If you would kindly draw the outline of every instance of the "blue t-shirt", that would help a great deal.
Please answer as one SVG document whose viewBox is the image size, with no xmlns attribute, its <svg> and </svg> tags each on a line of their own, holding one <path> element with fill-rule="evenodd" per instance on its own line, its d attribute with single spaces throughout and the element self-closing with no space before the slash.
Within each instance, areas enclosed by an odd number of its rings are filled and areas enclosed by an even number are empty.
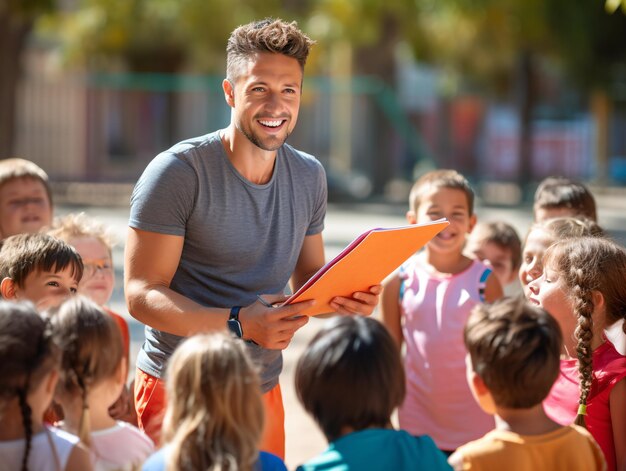
<svg viewBox="0 0 626 471">
<path fill-rule="evenodd" d="M 255 467 L 255 471 L 288 471 L 283 461 L 277 456 L 267 452 L 259 451 L 259 458 Z M 166 461 L 170 448 L 168 445 L 155 453 L 145 462 L 142 468 L 142 471 L 165 471 L 166 467 Z"/>
<path fill-rule="evenodd" d="M 378 470 L 411 471 L 424 470 L 435 471 L 440 470 L 450 471 L 451 467 L 447 462 L 445 455 L 438 449 L 430 437 L 426 436 L 413 436 L 402 430 L 384 429 L 367 429 L 348 434 L 331 443 L 326 451 L 297 468 L 298 471 L 349 471 Z"/>
</svg>

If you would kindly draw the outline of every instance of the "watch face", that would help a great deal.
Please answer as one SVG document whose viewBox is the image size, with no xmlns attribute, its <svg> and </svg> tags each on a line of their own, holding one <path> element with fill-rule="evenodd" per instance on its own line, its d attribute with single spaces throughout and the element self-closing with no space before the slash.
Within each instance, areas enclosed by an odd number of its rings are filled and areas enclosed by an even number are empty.
<svg viewBox="0 0 626 471">
<path fill-rule="evenodd" d="M 229 319 L 227 322 L 228 327 L 231 332 L 239 338 L 242 338 L 243 333 L 240 322 L 238 320 L 234 319 Z"/>
</svg>

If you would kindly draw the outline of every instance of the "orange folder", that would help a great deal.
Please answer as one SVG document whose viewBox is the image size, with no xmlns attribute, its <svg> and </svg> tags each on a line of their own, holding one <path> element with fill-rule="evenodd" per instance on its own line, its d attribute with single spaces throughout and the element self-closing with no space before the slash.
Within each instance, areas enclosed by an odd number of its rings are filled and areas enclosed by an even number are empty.
<svg viewBox="0 0 626 471">
<path fill-rule="evenodd" d="M 419 250 L 450 223 L 445 218 L 436 221 L 394 228 L 378 228 L 367 231 L 359 236 L 332 260 L 325 265 L 284 303 L 289 304 L 312 299 L 317 301 L 315 305 L 301 312 L 301 314 L 312 316 L 332 312 L 329 302 L 336 296 L 351 297 L 355 291 L 368 291 L 371 286 L 379 284 L 413 254 Z"/>
</svg>

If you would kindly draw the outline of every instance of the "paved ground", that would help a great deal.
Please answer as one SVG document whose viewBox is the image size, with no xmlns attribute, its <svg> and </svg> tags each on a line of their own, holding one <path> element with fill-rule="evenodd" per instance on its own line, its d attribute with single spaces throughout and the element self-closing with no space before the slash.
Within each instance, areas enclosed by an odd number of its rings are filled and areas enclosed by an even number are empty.
<svg viewBox="0 0 626 471">
<path fill-rule="evenodd" d="M 285 354 L 284 370 L 281 379 L 286 412 L 287 454 L 286 459 L 287 465 L 291 469 L 324 449 L 326 443 L 321 433 L 299 405 L 293 387 L 293 375 L 297 359 L 311 337 L 324 321 L 313 318 L 310 323 L 297 333 Z M 405 224 L 404 214 L 405 208 L 400 206 L 374 205 L 330 205 L 324 235 L 327 251 L 327 259 L 332 258 L 353 239 L 362 232 L 373 227 L 391 227 Z M 132 356 L 136 354 L 143 340 L 143 326 L 126 314 L 122 289 L 123 245 L 127 226 L 128 208 L 114 208 L 63 206 L 57 209 L 58 215 L 83 210 L 109 226 L 118 239 L 118 244 L 114 252 L 117 280 L 111 306 L 114 310 L 127 316 L 131 330 L 132 346 Z M 626 245 L 626 197 L 620 196 L 598 198 L 600 210 L 600 224 L 612 233 L 619 242 Z M 479 220 L 504 220 L 515 226 L 523 238 L 531 219 L 530 208 L 515 209 L 498 207 L 478 207 L 477 209 Z"/>
</svg>

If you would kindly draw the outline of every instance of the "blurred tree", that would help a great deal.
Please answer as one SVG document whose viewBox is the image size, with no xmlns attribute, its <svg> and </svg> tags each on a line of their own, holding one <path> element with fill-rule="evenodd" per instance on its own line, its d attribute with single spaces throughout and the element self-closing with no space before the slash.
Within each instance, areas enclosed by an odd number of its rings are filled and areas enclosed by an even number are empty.
<svg viewBox="0 0 626 471">
<path fill-rule="evenodd" d="M 350 44 L 351 54 L 342 56 L 340 60 L 349 61 L 346 68 L 356 75 L 372 76 L 382 81 L 383 86 L 396 89 L 396 52 L 398 43 L 408 40 L 413 44 L 424 45 L 417 39 L 422 37 L 416 21 L 420 13 L 420 3 L 413 0 L 319 0 L 308 2 L 311 6 L 307 29 L 320 44 L 317 53 L 323 56 L 327 69 L 323 71 L 332 76 L 334 71 L 327 68 L 337 67 L 337 61 L 331 59 L 346 49 L 337 45 Z M 396 138 L 393 130 L 380 109 L 373 116 L 373 129 L 376 129 L 375 138 L 375 147 L 371 153 L 374 157 L 369 174 L 373 176 L 373 188 L 376 193 L 381 193 L 396 171 L 389 157 L 390 141 Z M 343 139 L 351 139 L 351 136 L 343 136 Z"/>
<path fill-rule="evenodd" d="M 537 96 L 538 63 L 547 58 L 562 67 L 567 83 L 574 83 L 583 91 L 593 88 L 607 89 L 616 65 L 626 63 L 626 49 L 622 46 L 626 27 L 626 15 L 607 15 L 604 4 L 598 1 L 572 2 L 568 0 L 442 0 L 429 0 L 433 3 L 425 9 L 420 18 L 421 28 L 426 34 L 436 53 L 436 60 L 446 67 L 485 83 L 489 89 L 494 91 L 496 97 L 513 97 L 518 106 L 520 129 L 519 182 L 524 183 L 529 180 L 532 155 L 531 140 L 531 117 Z M 626 0 L 608 0 L 607 5 L 621 2 Z"/>
<path fill-rule="evenodd" d="M 55 7 L 53 0 L 0 0 L 0 159 L 11 157 L 14 147 L 16 96 L 17 84 L 19 79 L 21 64 L 20 60 L 28 37 L 34 25 L 36 18 Z"/>
</svg>

